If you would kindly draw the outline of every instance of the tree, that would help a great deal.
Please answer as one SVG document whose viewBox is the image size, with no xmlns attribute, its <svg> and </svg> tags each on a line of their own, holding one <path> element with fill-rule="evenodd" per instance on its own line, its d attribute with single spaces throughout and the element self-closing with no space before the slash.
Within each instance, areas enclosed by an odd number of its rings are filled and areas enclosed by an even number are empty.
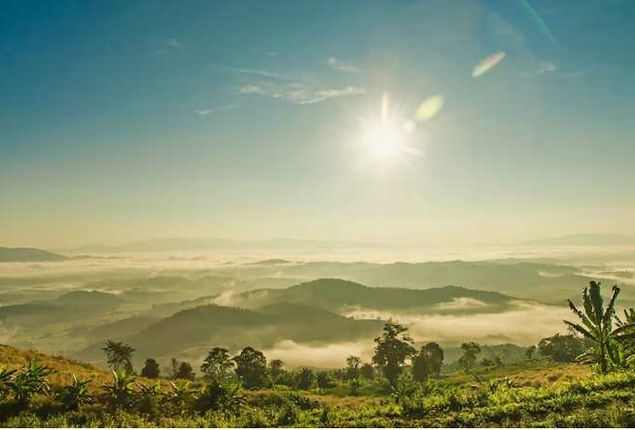
<svg viewBox="0 0 635 430">
<path fill-rule="evenodd" d="M 346 360 L 347 365 L 346 372 L 346 377 L 350 380 L 359 378 L 360 374 L 361 359 L 356 356 L 349 356 Z"/>
<path fill-rule="evenodd" d="M 436 342 L 431 342 L 426 344 L 421 348 L 421 352 L 427 356 L 430 373 L 436 377 L 439 377 L 442 369 L 444 358 L 444 352 L 442 348 Z"/>
<path fill-rule="evenodd" d="M 297 389 L 302 390 L 307 390 L 311 388 L 314 382 L 315 377 L 314 373 L 311 369 L 307 368 L 302 368 L 296 375 L 295 385 Z"/>
<path fill-rule="evenodd" d="M 535 354 L 536 350 L 537 349 L 535 345 L 531 345 L 533 346 L 528 347 L 525 352 L 525 356 L 526 356 L 528 360 L 532 360 L 533 355 Z"/>
<path fill-rule="evenodd" d="M 170 361 L 170 374 L 173 379 L 175 379 L 178 377 L 176 376 L 178 373 L 179 363 L 177 359 L 173 357 L 172 357 Z"/>
<path fill-rule="evenodd" d="M 412 376 L 415 381 L 420 382 L 427 380 L 431 372 L 431 368 L 428 355 L 424 352 L 422 347 L 422 350 L 413 357 L 412 362 Z"/>
<path fill-rule="evenodd" d="M 372 360 L 375 365 L 377 365 L 390 384 L 393 389 L 396 387 L 398 377 L 401 373 L 407 359 L 413 355 L 415 350 L 412 344 L 412 340 L 408 335 L 408 329 L 390 321 L 384 324 L 382 336 L 373 339 L 376 344 Z"/>
<path fill-rule="evenodd" d="M 132 346 L 121 342 L 116 342 L 111 340 L 107 340 L 105 346 L 101 349 L 105 352 L 108 365 L 113 370 L 118 371 L 122 370 L 128 373 L 133 373 L 132 357 L 135 350 Z"/>
<path fill-rule="evenodd" d="M 494 361 L 488 358 L 484 358 L 481 362 L 481 366 L 486 367 L 493 367 L 494 365 Z"/>
<path fill-rule="evenodd" d="M 231 370 L 234 366 L 234 363 L 230 357 L 228 350 L 223 348 L 215 347 L 209 352 L 201 366 L 201 371 L 209 381 L 222 382 L 229 376 Z"/>
<path fill-rule="evenodd" d="M 181 362 L 175 375 L 175 378 L 180 379 L 190 380 L 194 380 L 195 378 L 195 374 L 192 367 L 189 363 L 184 361 L 185 362 Z"/>
<path fill-rule="evenodd" d="M 285 371 L 284 368 L 284 362 L 279 359 L 275 359 L 270 361 L 269 368 L 269 372 L 272 379 L 275 383 L 278 383 L 280 378 Z"/>
<path fill-rule="evenodd" d="M 149 358 L 145 360 L 145 364 L 141 372 L 141 376 L 148 378 L 158 378 L 160 375 L 160 368 L 158 363 L 154 358 Z"/>
<path fill-rule="evenodd" d="M 321 390 L 334 387 L 335 385 L 331 379 L 329 372 L 325 371 L 321 371 L 316 374 L 316 379 L 317 385 Z"/>
<path fill-rule="evenodd" d="M 247 346 L 242 350 L 240 354 L 233 359 L 236 365 L 235 372 L 239 379 L 246 388 L 254 388 L 267 386 L 269 382 L 268 380 L 267 363 L 264 354 L 250 346 Z"/>
<path fill-rule="evenodd" d="M 476 361 L 476 357 L 481 351 L 480 345 L 474 342 L 470 342 L 461 344 L 461 348 L 463 351 L 463 355 L 459 359 L 459 363 L 464 370 L 470 370 L 474 365 Z"/>
<path fill-rule="evenodd" d="M 585 345 L 582 339 L 572 335 L 563 335 L 557 334 L 551 337 L 541 339 L 538 344 L 538 351 L 540 355 L 547 357 L 556 362 L 573 362 L 585 351 Z"/>
<path fill-rule="evenodd" d="M 589 287 L 583 289 L 583 302 L 584 312 L 578 309 L 572 301 L 568 300 L 569 307 L 580 320 L 581 324 L 564 320 L 565 324 L 575 333 L 580 335 L 592 344 L 591 348 L 579 356 L 580 361 L 597 364 L 599 369 L 600 373 L 606 373 L 612 368 L 619 367 L 624 364 L 625 359 L 621 342 L 635 337 L 635 333 L 632 333 L 633 323 L 627 324 L 614 328 L 615 304 L 620 291 L 616 284 L 612 289 L 612 294 L 606 307 L 604 307 L 600 283 L 591 280 Z"/>
<path fill-rule="evenodd" d="M 360 368 L 360 376 L 365 379 L 369 380 L 374 378 L 375 376 L 375 370 L 371 363 L 364 363 Z"/>
</svg>

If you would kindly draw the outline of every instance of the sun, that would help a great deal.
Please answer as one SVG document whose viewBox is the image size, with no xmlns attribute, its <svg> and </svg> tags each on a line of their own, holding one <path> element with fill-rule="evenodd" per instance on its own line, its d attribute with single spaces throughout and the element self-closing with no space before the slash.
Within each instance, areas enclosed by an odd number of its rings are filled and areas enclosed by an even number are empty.
<svg viewBox="0 0 635 430">
<path fill-rule="evenodd" d="M 386 119 L 382 119 L 378 121 L 372 121 L 364 126 L 363 135 L 363 143 L 369 153 L 373 158 L 383 160 L 392 158 L 398 155 L 402 152 L 402 148 L 405 138 L 405 134 L 404 129 L 393 122 Z"/>
<path fill-rule="evenodd" d="M 407 121 L 395 112 L 389 112 L 388 101 L 388 94 L 384 94 L 382 98 L 381 109 L 379 115 L 372 115 L 361 121 L 361 143 L 363 152 L 371 159 L 378 162 L 384 163 L 397 158 L 406 153 L 412 153 L 413 151 L 407 144 L 413 129 L 412 121 Z"/>
</svg>

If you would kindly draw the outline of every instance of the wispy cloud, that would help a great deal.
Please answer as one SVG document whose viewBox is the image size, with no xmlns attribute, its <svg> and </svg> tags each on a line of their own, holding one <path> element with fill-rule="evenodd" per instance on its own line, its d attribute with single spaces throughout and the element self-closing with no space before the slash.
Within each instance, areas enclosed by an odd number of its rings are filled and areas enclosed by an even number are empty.
<svg viewBox="0 0 635 430">
<path fill-rule="evenodd" d="M 247 84 L 239 87 L 238 92 L 244 95 L 259 95 L 269 97 L 273 99 L 285 101 L 296 104 L 309 104 L 318 103 L 326 100 L 343 97 L 360 95 L 366 92 L 364 88 L 351 86 L 341 87 L 326 87 L 313 84 L 303 83 L 299 82 L 285 83 L 284 84 L 268 82 L 259 84 Z"/>
<path fill-rule="evenodd" d="M 283 80 L 295 80 L 296 78 L 277 72 L 263 69 L 241 68 L 233 68 L 229 69 L 237 73 L 241 74 L 258 76 L 270 79 Z"/>
<path fill-rule="evenodd" d="M 331 68 L 338 71 L 346 73 L 361 73 L 362 69 L 351 63 L 343 61 L 334 57 L 330 57 L 327 61 Z"/>
<path fill-rule="evenodd" d="M 558 70 L 558 67 L 553 63 L 548 61 L 544 61 L 539 64 L 539 65 L 535 72 L 536 74 L 541 75 L 546 75 L 554 73 Z"/>
<path fill-rule="evenodd" d="M 179 41 L 175 38 L 171 38 L 166 41 L 166 46 L 177 49 L 181 48 L 181 45 Z"/>
<path fill-rule="evenodd" d="M 231 110 L 237 108 L 239 104 L 230 104 L 228 105 L 220 106 L 212 108 L 208 108 L 195 110 L 193 112 L 199 116 L 203 117 L 213 113 Z"/>
<path fill-rule="evenodd" d="M 570 78 L 582 76 L 585 73 L 581 70 L 575 70 L 571 69 L 563 68 L 553 62 L 544 60 L 540 62 L 533 70 L 521 72 L 520 75 L 525 78 L 532 78 L 544 76 L 553 76 L 566 78 Z"/>
<path fill-rule="evenodd" d="M 156 53 L 161 54 L 168 54 L 177 50 L 180 50 L 182 46 L 178 39 L 174 38 L 170 38 L 163 42 L 160 47 L 156 51 Z"/>
</svg>

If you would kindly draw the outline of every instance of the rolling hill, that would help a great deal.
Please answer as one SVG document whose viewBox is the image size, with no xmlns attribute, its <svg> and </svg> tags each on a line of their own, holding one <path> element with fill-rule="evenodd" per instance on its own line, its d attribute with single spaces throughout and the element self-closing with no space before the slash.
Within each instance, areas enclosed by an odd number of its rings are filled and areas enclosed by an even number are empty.
<svg viewBox="0 0 635 430">
<path fill-rule="evenodd" d="M 66 256 L 35 248 L 14 248 L 0 247 L 0 262 L 51 262 L 67 260 Z"/>
<path fill-rule="evenodd" d="M 139 360 L 146 357 L 156 357 L 166 359 L 172 356 L 182 356 L 185 351 L 199 350 L 202 352 L 214 346 L 224 346 L 231 350 L 237 350 L 247 345 L 262 348 L 269 347 L 282 340 L 291 340 L 299 343 L 322 342 L 337 342 L 374 336 L 381 330 L 382 322 L 374 320 L 357 320 L 305 305 L 289 303 L 280 303 L 253 310 L 213 305 L 204 305 L 180 311 L 171 316 L 149 325 L 133 335 L 116 338 L 131 344 L 137 349 Z M 98 361 L 103 356 L 101 348 L 107 337 L 95 339 L 96 343 L 77 354 L 78 358 L 90 361 Z"/>
<path fill-rule="evenodd" d="M 450 311 L 457 313 L 463 310 L 450 305 L 461 299 L 470 300 L 473 305 L 469 311 L 490 312 L 500 311 L 512 305 L 516 299 L 496 292 L 482 291 L 453 286 L 420 290 L 415 289 L 370 287 L 354 282 L 337 279 L 320 279 L 300 284 L 286 289 L 263 289 L 246 292 L 232 297 L 233 304 L 241 307 L 254 308 L 286 302 L 312 306 L 339 312 L 354 308 L 390 311 L 417 312 L 440 312 Z"/>
</svg>

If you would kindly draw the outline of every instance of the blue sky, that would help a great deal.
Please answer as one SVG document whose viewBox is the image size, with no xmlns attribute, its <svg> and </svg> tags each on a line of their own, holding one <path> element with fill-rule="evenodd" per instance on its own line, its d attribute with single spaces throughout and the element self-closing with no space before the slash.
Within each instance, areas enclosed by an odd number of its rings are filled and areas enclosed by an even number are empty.
<svg viewBox="0 0 635 430">
<path fill-rule="evenodd" d="M 65 246 L 167 236 L 249 238 L 283 237 L 368 240 L 436 237 L 517 240 L 579 232 L 635 234 L 631 215 L 635 206 L 635 142 L 633 58 L 635 3 L 627 0 L 515 1 L 181 1 L 20 1 L 3 1 L 0 28 L 0 242 L 10 245 Z M 444 99 L 442 110 L 402 137 L 410 150 L 380 159 L 371 156 L 364 127 L 371 127 L 385 95 L 394 121 L 412 122 L 418 105 L 436 94 Z M 471 76 L 477 63 L 499 51 L 505 58 L 480 77 Z"/>
</svg>

